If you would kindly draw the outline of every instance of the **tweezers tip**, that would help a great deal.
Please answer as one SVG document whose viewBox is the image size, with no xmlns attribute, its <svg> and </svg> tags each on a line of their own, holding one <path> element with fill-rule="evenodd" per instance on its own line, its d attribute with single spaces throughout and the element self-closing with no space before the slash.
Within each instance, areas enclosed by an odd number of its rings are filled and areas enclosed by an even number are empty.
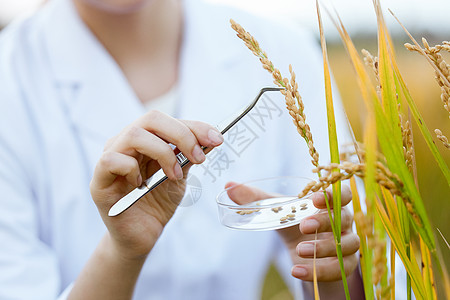
<svg viewBox="0 0 450 300">
<path fill-rule="evenodd" d="M 113 217 L 118 215 L 123 211 L 119 211 L 121 210 L 115 208 L 115 205 L 113 205 L 108 212 L 108 216 L 111 217 Z"/>
</svg>

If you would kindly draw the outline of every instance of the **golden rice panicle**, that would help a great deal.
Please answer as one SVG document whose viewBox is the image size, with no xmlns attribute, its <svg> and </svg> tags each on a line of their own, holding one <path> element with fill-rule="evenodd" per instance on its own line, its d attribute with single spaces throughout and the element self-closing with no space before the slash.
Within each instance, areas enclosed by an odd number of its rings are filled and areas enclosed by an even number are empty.
<svg viewBox="0 0 450 300">
<path fill-rule="evenodd" d="M 443 45 L 437 45 L 433 47 L 430 46 L 425 38 L 423 38 L 422 41 L 424 48 L 423 50 L 427 56 L 432 61 L 435 66 L 440 72 L 436 71 L 435 73 L 435 77 L 441 89 L 441 99 L 444 105 L 444 107 L 449 114 L 450 119 L 450 65 L 446 63 L 442 56 L 439 52 L 443 50 L 449 51 L 450 46 L 450 42 L 443 42 Z M 417 52 L 422 54 L 421 49 L 417 46 L 406 43 L 405 46 L 408 50 Z"/>
<path fill-rule="evenodd" d="M 269 60 L 267 55 L 260 47 L 258 41 L 239 24 L 232 19 L 230 19 L 231 27 L 235 31 L 237 36 L 241 39 L 253 54 L 259 58 L 262 64 L 263 68 L 270 72 L 274 78 L 274 82 L 277 86 L 286 88 L 284 83 L 283 79 L 279 70 L 274 67 L 273 63 Z"/>
<path fill-rule="evenodd" d="M 422 42 L 424 46 L 424 49 L 422 49 L 435 66 L 440 72 L 435 71 L 435 78 L 441 90 L 441 99 L 443 103 L 445 109 L 449 114 L 450 119 L 450 65 L 446 63 L 442 56 L 439 52 L 443 50 L 450 52 L 450 42 L 446 41 L 443 42 L 442 45 L 438 45 L 431 47 L 425 38 L 422 38 Z M 450 145 L 448 141 L 447 137 L 442 134 L 441 130 L 435 129 L 436 136 L 443 144 L 447 149 L 450 149 Z M 415 45 L 412 45 L 406 42 L 405 46 L 408 50 L 417 52 L 422 54 L 421 49 Z"/>
<path fill-rule="evenodd" d="M 311 161 L 313 165 L 317 167 L 319 164 L 319 155 L 316 149 L 315 149 L 312 135 L 310 127 L 306 122 L 306 116 L 304 112 L 304 104 L 301 96 L 298 90 L 298 85 L 296 81 L 296 76 L 293 70 L 292 65 L 289 65 L 289 70 L 291 77 L 291 79 L 288 83 L 287 79 L 283 79 L 286 85 L 286 103 L 289 103 L 287 99 L 289 96 L 289 101 L 291 101 L 295 98 L 297 106 L 293 105 L 291 108 L 287 104 L 289 112 L 294 109 L 296 110 L 296 114 L 294 118 L 298 132 L 303 137 L 307 144 L 309 151 L 310 156 L 313 157 Z"/>
<path fill-rule="evenodd" d="M 306 122 L 306 116 L 304 112 L 304 106 L 302 98 L 298 90 L 298 85 L 296 81 L 296 77 L 291 65 L 289 67 L 291 78 L 284 78 L 279 70 L 273 64 L 269 59 L 267 54 L 261 49 L 257 40 L 240 25 L 231 19 L 230 21 L 231 26 L 238 36 L 252 52 L 256 56 L 257 56 L 262 64 L 263 68 L 271 73 L 275 84 L 280 87 L 284 88 L 281 92 L 285 97 L 287 109 L 293 120 L 298 132 L 305 141 L 308 147 L 312 164 L 317 167 L 319 164 L 319 155 L 314 146 L 312 135 L 309 125 Z"/>
<path fill-rule="evenodd" d="M 450 149 L 450 144 L 446 136 L 444 136 L 442 132 L 438 129 L 435 129 L 435 134 L 436 132 L 437 137 L 443 144 L 447 149 Z"/>
<path fill-rule="evenodd" d="M 400 111 L 400 103 L 399 106 L 399 115 L 400 125 L 403 141 L 403 148 L 405 160 L 409 170 L 412 171 L 413 165 L 413 153 L 414 153 L 413 149 L 412 130 L 410 122 L 404 116 Z M 378 57 L 374 56 L 367 50 L 363 49 L 362 52 L 366 65 L 372 69 L 377 83 L 377 88 L 376 86 L 378 96 L 381 97 L 381 86 L 379 76 L 378 61 Z"/>
<path fill-rule="evenodd" d="M 368 50 L 364 49 L 361 50 L 361 51 L 364 56 L 364 61 L 366 64 L 368 66 L 372 68 L 376 78 L 378 79 L 379 77 L 378 62 L 378 58 L 372 55 Z"/>
<path fill-rule="evenodd" d="M 346 161 L 340 164 L 334 163 L 324 166 L 318 166 L 312 170 L 315 174 L 325 170 L 326 174 L 320 177 L 318 182 L 312 180 L 297 197 L 302 198 L 310 192 L 315 192 L 322 189 L 325 189 L 329 186 L 339 181 L 347 180 L 354 176 L 365 178 L 366 167 L 364 162 L 360 163 L 354 163 Z M 405 193 L 404 184 L 400 177 L 396 174 L 392 173 L 386 165 L 379 159 L 376 163 L 375 180 L 378 184 L 387 190 L 393 195 L 400 197 L 404 203 L 409 213 L 419 227 L 423 226 L 421 221 L 409 196 Z M 332 172 L 333 169 L 338 169 L 342 172 Z"/>
<path fill-rule="evenodd" d="M 377 235 L 375 235 L 373 248 L 374 250 L 373 263 L 372 278 L 372 282 L 375 286 L 379 284 L 381 281 L 382 277 L 386 274 L 387 270 L 386 263 L 387 263 L 386 254 L 386 240 L 382 239 Z M 381 295 L 381 288 L 380 290 L 380 297 Z"/>
<path fill-rule="evenodd" d="M 402 135 L 403 143 L 403 150 L 406 164 L 409 170 L 412 171 L 413 165 L 413 158 L 414 154 L 413 145 L 413 141 L 412 128 L 410 122 L 406 119 L 402 113 L 399 113 L 401 131 Z"/>
<path fill-rule="evenodd" d="M 450 52 L 450 42 L 448 41 L 444 41 L 443 40 L 442 45 L 438 45 L 435 47 L 437 47 L 441 50 L 446 50 L 444 51 Z"/>
<path fill-rule="evenodd" d="M 259 45 L 259 44 L 256 39 L 255 39 L 247 32 L 242 28 L 243 27 L 234 21 L 235 20 L 230 19 L 231 27 L 236 31 L 237 35 L 253 53 L 257 56 L 258 56 L 261 51 Z"/>
<path fill-rule="evenodd" d="M 367 215 L 366 215 L 361 211 L 357 211 L 359 212 L 355 213 L 354 218 L 355 221 L 359 226 L 361 230 L 360 232 L 369 240 L 373 240 L 373 218 L 371 218 Z M 372 245 L 371 241 L 368 243 Z"/>
<path fill-rule="evenodd" d="M 364 61 L 367 66 L 372 69 L 372 70 L 374 74 L 377 85 L 376 87 L 378 96 L 381 96 L 381 87 L 379 78 L 378 59 L 378 58 L 372 55 L 368 50 L 364 49 L 361 50 L 361 51 L 364 57 Z"/>
</svg>

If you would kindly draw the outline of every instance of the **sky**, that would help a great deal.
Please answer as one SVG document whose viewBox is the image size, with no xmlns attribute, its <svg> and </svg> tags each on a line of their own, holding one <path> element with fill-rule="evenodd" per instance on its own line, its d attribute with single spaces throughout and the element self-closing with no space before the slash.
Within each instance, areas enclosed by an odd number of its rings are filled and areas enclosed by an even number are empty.
<svg viewBox="0 0 450 300">
<path fill-rule="evenodd" d="M 381 0 L 381 5 L 385 11 L 385 15 L 391 31 L 396 32 L 403 31 L 390 14 L 388 14 L 387 9 L 391 9 L 394 13 L 411 32 L 428 32 L 447 37 L 446 40 L 450 39 L 450 0 Z M 212 2 L 235 4 L 249 10 L 263 14 L 278 15 L 284 17 L 290 17 L 310 28 L 317 31 L 317 20 L 315 4 L 316 0 L 208 0 Z M 320 3 L 329 8 L 330 12 L 336 9 L 347 29 L 352 33 L 363 33 L 369 31 L 376 32 L 376 20 L 371 0 L 321 0 Z M 322 12 L 326 30 L 334 26 L 327 18 L 324 12 Z"/>
<path fill-rule="evenodd" d="M 416 32 L 420 33 L 424 32 L 433 33 L 450 39 L 450 0 L 381 0 L 381 4 L 385 9 L 390 8 L 411 32 Z M 288 17 L 293 19 L 314 30 L 317 30 L 317 22 L 315 10 L 315 0 L 206 0 L 212 2 L 233 5 L 246 9 L 259 14 L 267 14 L 279 17 Z M 369 31 L 375 32 L 375 16 L 373 12 L 372 4 L 372 0 L 323 0 L 320 2 L 332 10 L 335 7 L 350 33 L 365 33 Z M 31 11 L 37 7 L 44 0 L 0 0 L 0 24 L 5 25 L 18 15 Z M 398 24 L 394 22 L 392 16 L 385 15 L 392 32 L 400 32 L 401 30 Z M 325 29 L 333 27 L 324 15 Z M 327 36 L 335 34 L 331 28 Z"/>
</svg>

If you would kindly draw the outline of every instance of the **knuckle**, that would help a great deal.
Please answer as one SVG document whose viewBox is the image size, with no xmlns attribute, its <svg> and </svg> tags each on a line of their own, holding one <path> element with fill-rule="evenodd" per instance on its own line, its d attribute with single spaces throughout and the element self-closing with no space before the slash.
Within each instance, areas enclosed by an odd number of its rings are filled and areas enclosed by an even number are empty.
<svg viewBox="0 0 450 300">
<path fill-rule="evenodd" d="M 181 121 L 189 127 L 194 128 L 200 128 L 208 124 L 205 123 L 200 121 L 192 120 L 183 120 Z"/>
<path fill-rule="evenodd" d="M 318 280 L 324 281 L 328 281 L 330 280 L 331 272 L 328 271 L 330 271 L 329 268 L 324 265 L 317 265 L 316 268 L 317 272 L 317 276 Z"/>
<path fill-rule="evenodd" d="M 331 226 L 328 215 L 323 214 L 319 217 L 315 219 L 319 222 L 319 231 L 324 232 L 330 231 L 331 230 Z"/>
<path fill-rule="evenodd" d="M 134 125 L 130 125 L 126 131 L 125 136 L 126 134 L 127 139 L 134 139 L 140 136 L 142 132 L 142 128 L 139 127 Z"/>
<path fill-rule="evenodd" d="M 345 264 L 344 265 L 345 272 L 347 276 L 351 274 L 355 269 L 358 263 L 358 259 L 356 255 L 352 255 L 350 256 L 349 256 Z"/>
<path fill-rule="evenodd" d="M 116 139 L 116 137 L 111 137 L 113 138 L 109 138 L 105 143 L 103 151 L 107 151 L 105 150 L 109 149 Z"/>
<path fill-rule="evenodd" d="M 130 166 L 130 170 L 131 172 L 134 171 L 140 171 L 140 167 L 138 161 L 136 159 L 132 159 L 131 162 Z"/>
<path fill-rule="evenodd" d="M 113 152 L 107 151 L 101 155 L 101 156 L 99 160 L 99 164 L 104 167 L 108 169 L 111 168 L 114 163 L 115 154 Z"/>
<path fill-rule="evenodd" d="M 324 250 L 324 254 L 329 257 L 332 257 L 336 255 L 336 247 L 333 239 L 329 240 L 327 240 L 326 250 Z"/>
<path fill-rule="evenodd" d="M 326 250 L 324 250 L 326 256 L 327 256 L 331 257 L 336 255 L 336 247 L 333 239 L 329 240 L 327 240 Z"/>
<path fill-rule="evenodd" d="M 203 122 L 197 121 L 196 120 L 193 124 L 195 129 L 205 134 L 211 129 L 215 130 L 215 127 L 214 127 L 209 124 Z"/>
<path fill-rule="evenodd" d="M 315 242 L 315 248 L 316 254 L 317 256 L 321 256 L 325 254 L 324 252 L 324 248 L 322 243 L 320 241 L 316 241 L 318 242 Z"/>
<path fill-rule="evenodd" d="M 150 110 L 149 112 L 144 115 L 144 118 L 146 118 L 157 121 L 159 119 L 163 116 L 163 113 L 157 110 Z"/>
<path fill-rule="evenodd" d="M 353 216 L 348 209 L 344 208 L 342 210 L 342 216 L 343 216 L 342 220 L 344 225 L 347 226 L 351 226 L 353 221 Z"/>
<path fill-rule="evenodd" d="M 353 235 L 353 249 L 355 252 L 359 249 L 360 245 L 360 239 L 358 235 L 354 234 Z"/>
<path fill-rule="evenodd" d="M 193 134 L 187 127 L 183 125 L 184 126 L 179 126 L 176 131 L 176 136 L 174 137 L 176 145 L 179 146 L 194 146 L 192 145 L 196 143 L 196 140 Z"/>
<path fill-rule="evenodd" d="M 171 165 L 175 163 L 176 161 L 176 157 L 172 149 L 169 145 L 165 144 L 164 146 L 163 144 L 157 153 L 155 159 L 159 161 L 160 163 L 165 164 L 169 164 Z"/>
<path fill-rule="evenodd" d="M 346 185 L 344 185 L 345 189 L 345 190 L 347 193 L 348 198 L 351 199 L 353 198 L 353 195 L 350 187 Z"/>
</svg>

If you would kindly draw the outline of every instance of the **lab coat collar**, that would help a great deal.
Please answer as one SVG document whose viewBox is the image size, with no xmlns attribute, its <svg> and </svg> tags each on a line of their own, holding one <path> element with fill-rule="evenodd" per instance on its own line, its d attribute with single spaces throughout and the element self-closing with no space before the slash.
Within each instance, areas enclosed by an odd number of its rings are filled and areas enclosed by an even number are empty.
<svg viewBox="0 0 450 300">
<path fill-rule="evenodd" d="M 89 81 L 89 77 L 93 77 L 99 74 L 95 71 L 100 67 L 104 67 L 105 63 L 111 64 L 113 60 L 77 14 L 74 4 L 71 0 L 53 0 L 48 3 L 44 13 L 44 36 L 49 56 L 50 64 L 56 80 L 59 82 L 74 82 Z M 108 75 L 100 69 L 103 76 Z"/>
<path fill-rule="evenodd" d="M 235 89 L 234 82 L 243 80 L 242 73 L 234 73 L 237 69 L 233 67 L 246 66 L 248 59 L 252 59 L 243 45 L 236 37 L 229 25 L 229 19 L 235 16 L 237 11 L 229 7 L 208 3 L 202 0 L 184 0 L 184 38 L 180 64 L 180 92 L 181 98 L 178 117 L 203 121 L 212 124 L 216 124 L 238 108 L 230 106 L 230 102 L 224 101 L 229 95 L 230 90 Z"/>
<path fill-rule="evenodd" d="M 144 113 L 145 109 L 131 88 L 121 70 L 115 61 L 78 16 L 72 0 L 52 0 L 44 13 L 44 36 L 49 60 L 56 86 L 61 89 L 65 90 L 67 106 L 76 125 L 97 135 L 107 138 L 117 134 L 121 129 Z M 177 117 L 182 117 L 202 119 L 196 114 L 198 110 L 193 102 L 195 97 L 200 95 L 196 92 L 202 88 L 202 78 L 211 81 L 212 74 L 219 72 L 225 67 L 236 62 L 237 54 L 234 47 L 227 49 L 230 41 L 235 39 L 234 35 L 228 25 L 228 17 L 221 14 L 224 19 L 220 22 L 211 19 L 215 17 L 208 12 L 209 7 L 205 10 L 208 5 L 197 0 L 184 0 L 184 29 L 183 42 L 180 58 L 179 83 L 181 97 L 178 110 Z M 220 112 L 225 103 L 216 103 L 207 101 L 201 104 L 208 111 Z M 217 118 L 210 114 L 211 119 L 204 117 L 202 120 L 211 122 Z M 197 67 L 207 65 L 207 69 Z"/>
<path fill-rule="evenodd" d="M 135 95 L 117 64 L 106 50 L 82 21 L 76 11 L 72 0 L 52 0 L 43 12 L 43 20 L 44 42 L 56 90 L 64 104 L 74 126 L 83 134 L 94 135 L 103 141 L 117 134 L 123 128 L 143 112 L 143 106 Z"/>
<path fill-rule="evenodd" d="M 44 22 L 46 45 L 48 49 L 50 62 L 55 75 L 55 79 L 61 81 L 72 81 L 79 82 L 99 66 L 103 67 L 105 63 L 116 65 L 113 59 L 79 17 L 74 6 L 72 0 L 52 0 L 48 5 Z M 226 65 L 236 58 L 237 52 L 235 48 L 227 47 L 230 41 L 235 39 L 231 30 L 227 25 L 227 16 L 219 26 L 211 18 L 217 17 L 208 13 L 211 5 L 198 0 L 183 0 L 185 23 L 184 41 L 187 45 L 183 44 L 183 48 L 194 48 L 198 56 L 214 65 Z M 215 11 L 221 8 L 216 6 Z M 104 77 L 107 72 L 102 72 Z"/>
</svg>

